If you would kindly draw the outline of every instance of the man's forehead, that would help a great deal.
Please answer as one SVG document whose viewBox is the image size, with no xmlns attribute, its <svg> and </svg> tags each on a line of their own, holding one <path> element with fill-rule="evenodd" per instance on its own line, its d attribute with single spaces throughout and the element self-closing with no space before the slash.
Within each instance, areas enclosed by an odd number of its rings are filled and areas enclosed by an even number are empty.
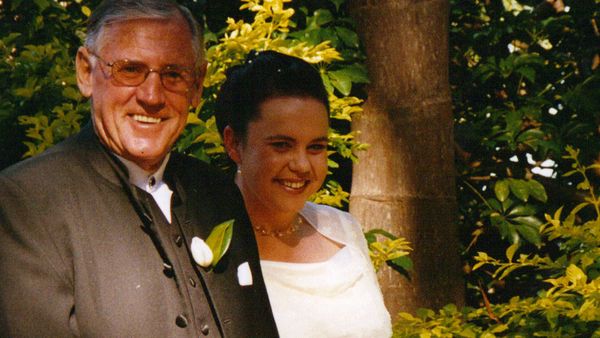
<svg viewBox="0 0 600 338">
<path fill-rule="evenodd" d="M 187 54 L 186 52 L 193 52 L 192 34 L 183 18 L 178 18 L 135 18 L 108 23 L 101 31 L 97 42 L 98 50 L 113 50 L 118 49 L 122 50 L 135 49 L 141 49 L 164 48 L 171 51 L 176 50 L 175 54 Z"/>
</svg>

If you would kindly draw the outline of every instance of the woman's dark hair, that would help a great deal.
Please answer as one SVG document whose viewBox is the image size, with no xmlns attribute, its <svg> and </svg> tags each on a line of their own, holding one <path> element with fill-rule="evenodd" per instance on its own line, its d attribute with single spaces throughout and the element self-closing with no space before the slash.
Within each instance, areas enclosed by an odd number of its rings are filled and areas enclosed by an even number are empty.
<svg viewBox="0 0 600 338">
<path fill-rule="evenodd" d="M 227 79 L 221 87 L 216 101 L 215 114 L 218 129 L 222 136 L 224 128 L 228 125 L 233 129 L 236 135 L 245 139 L 249 122 L 259 119 L 259 106 L 268 99 L 282 96 L 305 97 L 314 98 L 323 104 L 329 112 L 328 96 L 319 73 L 316 68 L 302 59 L 271 51 L 250 52 L 244 64 L 232 67 L 226 72 Z"/>
</svg>

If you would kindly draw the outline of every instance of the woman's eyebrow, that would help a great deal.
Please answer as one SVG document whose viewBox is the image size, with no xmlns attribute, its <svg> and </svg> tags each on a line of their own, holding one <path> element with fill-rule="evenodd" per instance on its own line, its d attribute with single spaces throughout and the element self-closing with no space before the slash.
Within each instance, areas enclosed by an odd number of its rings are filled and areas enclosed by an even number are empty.
<svg viewBox="0 0 600 338">
<path fill-rule="evenodd" d="M 285 135 L 275 134 L 277 135 L 271 135 L 264 138 L 267 140 L 281 140 L 294 141 L 295 139 L 289 136 Z"/>
</svg>

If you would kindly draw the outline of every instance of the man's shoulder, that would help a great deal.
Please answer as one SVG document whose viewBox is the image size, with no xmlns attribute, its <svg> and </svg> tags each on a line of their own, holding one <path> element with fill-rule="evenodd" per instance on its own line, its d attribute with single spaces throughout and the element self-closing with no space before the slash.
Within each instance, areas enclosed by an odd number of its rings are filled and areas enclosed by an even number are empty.
<svg viewBox="0 0 600 338">
<path fill-rule="evenodd" d="M 90 151 L 86 141 L 77 133 L 69 138 L 33 157 L 21 161 L 0 171 L 0 178 L 17 181 L 21 181 L 25 180 L 32 181 L 37 181 L 42 180 L 42 183 L 48 183 L 59 177 L 68 176 L 70 172 L 78 168 L 87 166 L 83 163 L 85 160 L 85 154 Z"/>
<path fill-rule="evenodd" d="M 75 160 L 76 156 L 74 152 L 64 145 L 56 145 L 40 154 L 30 158 L 21 161 L 0 171 L 0 177 L 13 178 L 38 176 L 41 175 L 52 175 L 57 171 L 69 166 L 69 164 Z"/>
</svg>

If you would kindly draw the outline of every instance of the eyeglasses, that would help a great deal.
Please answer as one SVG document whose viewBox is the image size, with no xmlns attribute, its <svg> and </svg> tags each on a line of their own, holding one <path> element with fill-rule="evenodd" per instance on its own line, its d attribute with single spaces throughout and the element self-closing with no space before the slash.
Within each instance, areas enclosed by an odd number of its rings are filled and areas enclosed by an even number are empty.
<svg viewBox="0 0 600 338">
<path fill-rule="evenodd" d="M 156 72 L 160 77 L 161 82 L 165 89 L 178 93 L 186 93 L 195 82 L 196 75 L 194 71 L 189 68 L 181 66 L 173 65 L 166 66 L 161 69 L 153 69 L 144 63 L 125 59 L 112 62 L 108 62 L 90 50 L 90 54 L 99 59 L 105 65 L 111 68 L 110 76 L 118 84 L 124 86 L 138 86 L 142 84 L 151 72 Z"/>
</svg>

